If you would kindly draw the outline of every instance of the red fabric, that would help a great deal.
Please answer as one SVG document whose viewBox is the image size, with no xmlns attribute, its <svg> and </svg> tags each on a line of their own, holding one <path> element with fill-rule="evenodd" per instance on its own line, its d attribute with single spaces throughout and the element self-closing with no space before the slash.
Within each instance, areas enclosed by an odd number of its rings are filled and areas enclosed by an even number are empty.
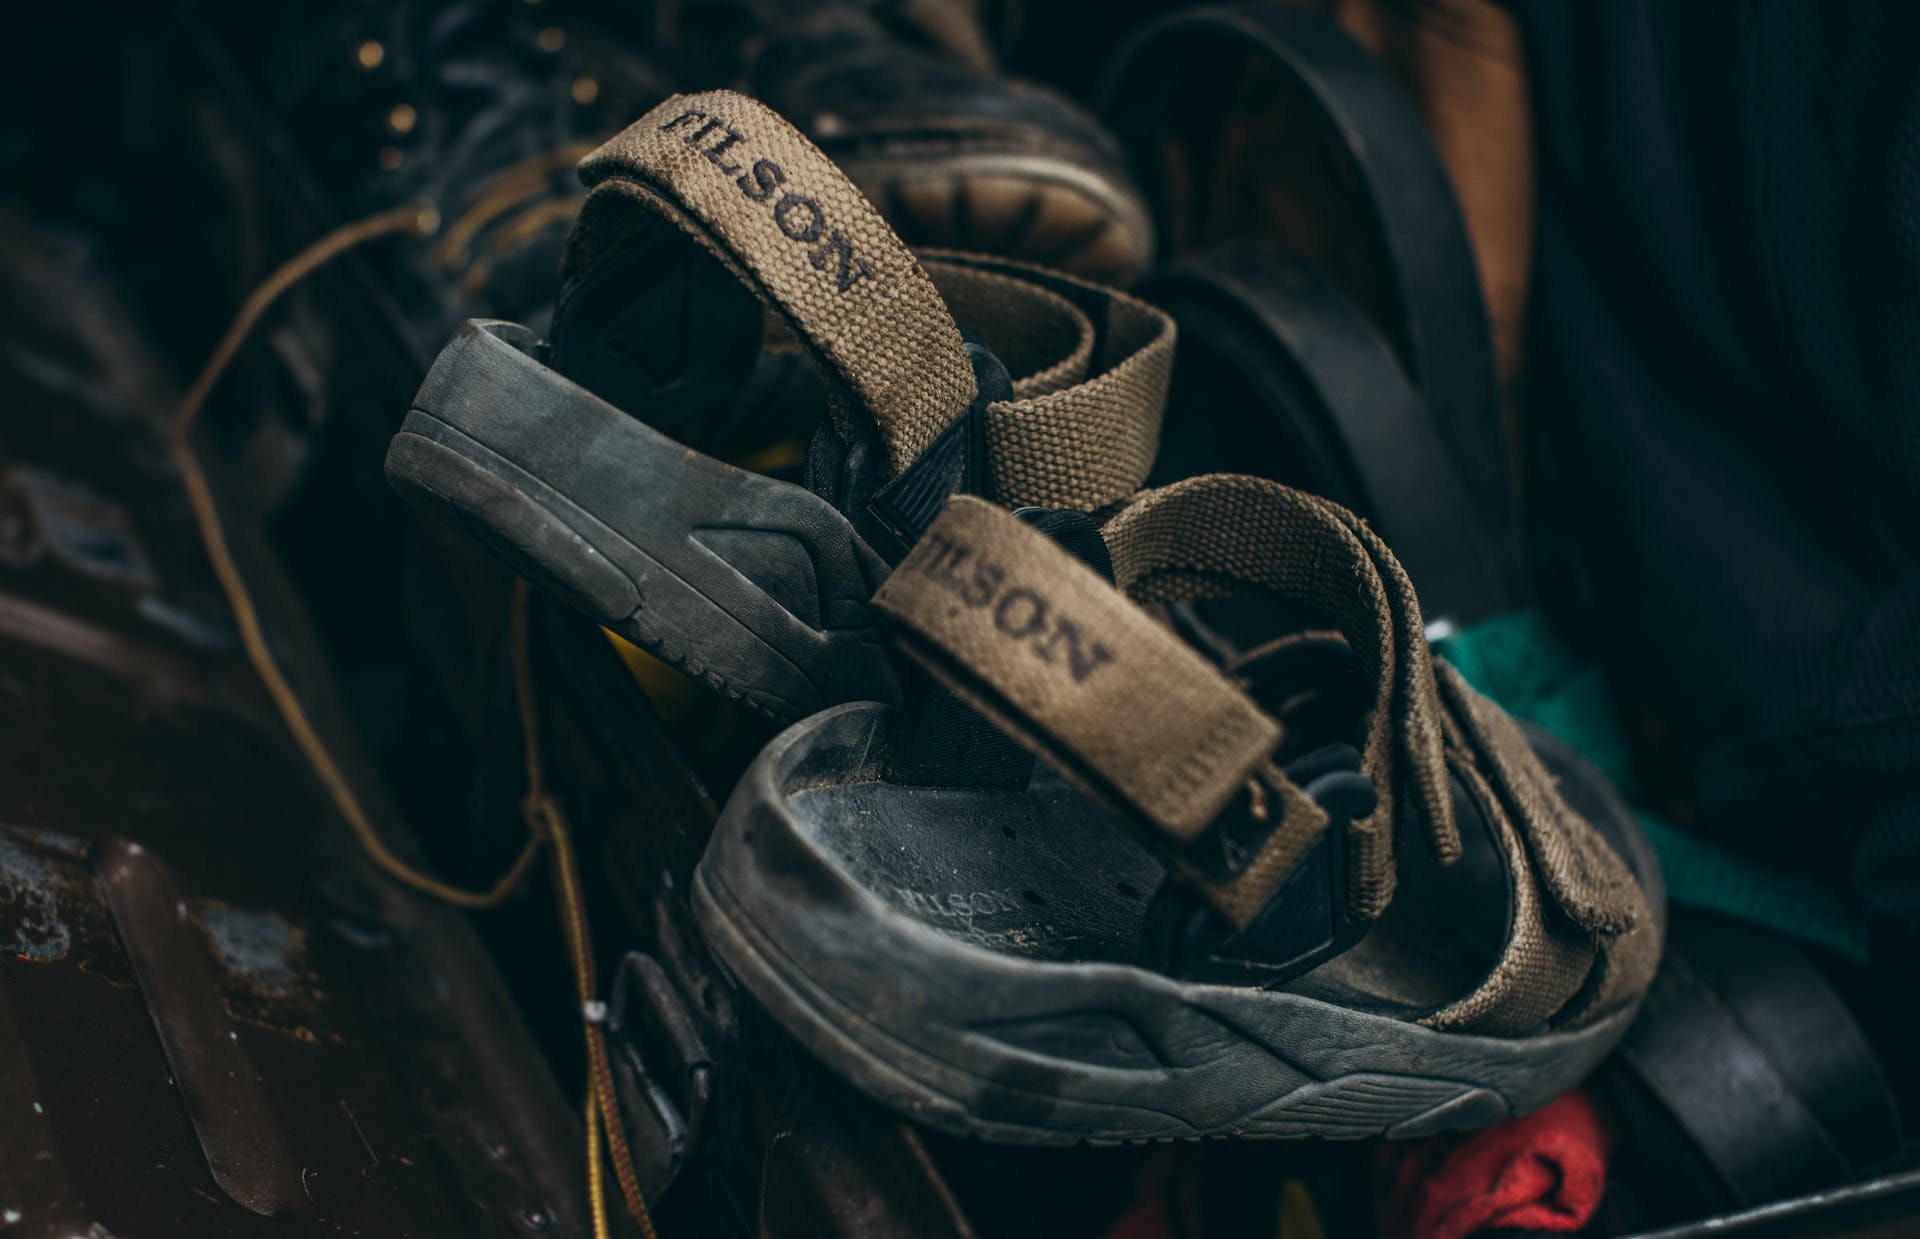
<svg viewBox="0 0 1920 1239">
<path fill-rule="evenodd" d="M 1104 1239 L 1179 1239 L 1203 1234 L 1199 1184 L 1190 1150 L 1171 1148 L 1153 1149 L 1141 1163 L 1133 1201 L 1108 1229 Z"/>
<path fill-rule="evenodd" d="M 1379 1228 L 1382 1239 L 1460 1239 L 1497 1227 L 1562 1233 L 1579 1230 L 1593 1217 L 1604 1191 L 1612 1135 L 1589 1094 L 1576 1089 L 1537 1112 L 1478 1132 L 1382 1146 Z"/>
</svg>

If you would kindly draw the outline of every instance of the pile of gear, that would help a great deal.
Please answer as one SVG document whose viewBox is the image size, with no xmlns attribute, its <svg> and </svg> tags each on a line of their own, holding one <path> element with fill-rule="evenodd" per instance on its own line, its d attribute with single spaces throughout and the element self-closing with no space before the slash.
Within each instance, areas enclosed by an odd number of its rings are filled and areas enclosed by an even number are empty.
<svg viewBox="0 0 1920 1239">
<path fill-rule="evenodd" d="M 1490 6 L 1240 4 L 1120 13 L 1038 85 L 1003 72 L 1085 12 L 981 13 L 960 2 L 669 0 L 641 8 L 531 0 L 376 0 L 307 28 L 277 12 L 189 10 L 180 35 L 238 117 L 208 138 L 227 193 L 263 223 L 229 274 L 259 289 L 183 406 L 181 471 L 242 632 L 255 603 L 219 532 L 246 512 L 272 523 L 379 762 L 428 848 L 393 855 L 262 637 L 247 649 L 337 811 L 386 870 L 427 894 L 492 908 L 488 943 L 556 1072 L 586 1072 L 588 1223 L 600 1233 L 968 1233 L 1017 1236 L 1634 1234 L 1791 1199 L 1806 1223 L 1913 1190 L 1906 1093 L 1879 1058 L 1914 1013 L 1877 971 L 1910 935 L 1915 728 L 1860 685 L 1914 670 L 1913 575 L 1877 598 L 1854 652 L 1824 737 L 1873 734 L 1846 760 L 1858 819 L 1835 875 L 1725 826 L 1726 806 L 1838 804 L 1796 765 L 1754 785 L 1767 744 L 1741 736 L 1679 775 L 1661 765 L 1715 710 L 1667 711 L 1617 668 L 1622 552 L 1589 553 L 1593 506 L 1620 500 L 1581 471 L 1539 394 L 1569 383 L 1564 337 L 1537 363 L 1525 338 L 1527 224 L 1490 210 L 1460 98 L 1495 112 L 1522 59 L 1513 19 Z M 817 1169 L 811 1204 L 775 1206 L 776 1144 L 841 1104 L 880 1103 Z M 344 412 L 340 375 L 361 366 L 418 388 L 408 405 Z M 1440 43 L 1480 38 L 1476 88 L 1451 95 Z M 553 852 L 562 934 L 522 881 L 542 847 Z M 453 687 L 411 732 L 392 703 L 432 676 Z M 952 1226 L 918 1222 L 900 1184 L 926 1181 Z M 1216 1137 L 1366 1143 L 1115 1148 Z M 372 474 L 384 443 L 384 480 L 412 512 L 401 540 Z M 1541 262 L 1571 244 L 1542 191 Z M 209 450 L 240 466 L 211 484 L 196 461 Z M 369 608 L 410 619 L 372 639 Z M 324 238 L 269 277 L 267 256 Z"/>
</svg>

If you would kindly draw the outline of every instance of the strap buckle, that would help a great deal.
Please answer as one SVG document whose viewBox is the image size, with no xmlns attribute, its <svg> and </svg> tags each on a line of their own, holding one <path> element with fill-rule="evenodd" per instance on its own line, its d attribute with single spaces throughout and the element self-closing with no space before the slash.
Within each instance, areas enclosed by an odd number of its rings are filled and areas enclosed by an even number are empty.
<svg viewBox="0 0 1920 1239">
<path fill-rule="evenodd" d="M 1346 827 L 1374 812 L 1379 796 L 1372 782 L 1359 771 L 1360 753 L 1348 744 L 1331 744 L 1305 754 L 1286 765 L 1285 773 L 1328 814 L 1329 822 L 1244 929 L 1237 929 L 1187 882 L 1170 873 L 1150 902 L 1142 941 L 1143 963 L 1183 979 L 1278 986 L 1349 949 L 1365 935 L 1372 922 L 1353 915 L 1347 895 Z M 1184 850 L 1181 860 L 1205 879 L 1222 879 L 1238 873 L 1258 852 L 1273 822 L 1262 823 L 1237 807 Z"/>
<path fill-rule="evenodd" d="M 660 964 L 650 955 L 635 951 L 623 957 L 616 972 L 607 1018 L 608 1043 L 618 1102 L 629 1125 L 635 1170 L 648 1199 L 657 1199 L 673 1182 L 699 1143 L 713 1091 L 715 1066 L 692 1016 Z"/>
</svg>

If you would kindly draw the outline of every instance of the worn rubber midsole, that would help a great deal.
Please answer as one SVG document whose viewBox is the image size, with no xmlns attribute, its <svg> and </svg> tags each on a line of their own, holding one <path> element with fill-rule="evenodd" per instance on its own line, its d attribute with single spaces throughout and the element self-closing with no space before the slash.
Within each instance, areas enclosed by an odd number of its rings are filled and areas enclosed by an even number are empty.
<svg viewBox="0 0 1920 1239">
<path fill-rule="evenodd" d="M 503 340 L 491 324 L 469 324 L 440 356 L 388 452 L 388 479 L 410 502 L 445 518 L 520 571 L 669 663 L 777 718 L 792 719 L 839 701 L 894 698 L 898 688 L 866 600 L 885 567 L 840 514 L 812 492 L 705 457 L 594 397 Z"/>
<path fill-rule="evenodd" d="M 1543 1104 L 1585 1076 L 1623 1032 L 1633 1010 L 1616 1011 L 1584 1029 L 1508 1039 L 1445 1033 L 1287 992 L 1184 982 L 1127 964 L 1044 962 L 974 946 L 905 916 L 857 883 L 809 840 L 787 807 L 788 783 L 812 747 L 869 751 L 885 722 L 883 707 L 858 704 L 828 711 L 782 733 L 752 767 L 731 799 L 695 878 L 694 907 L 713 949 L 755 997 L 810 1050 L 864 1089 L 911 1116 L 941 1128 L 1010 1142 L 1071 1143 L 1242 1135 L 1256 1137 L 1410 1135 L 1485 1124 Z"/>
</svg>

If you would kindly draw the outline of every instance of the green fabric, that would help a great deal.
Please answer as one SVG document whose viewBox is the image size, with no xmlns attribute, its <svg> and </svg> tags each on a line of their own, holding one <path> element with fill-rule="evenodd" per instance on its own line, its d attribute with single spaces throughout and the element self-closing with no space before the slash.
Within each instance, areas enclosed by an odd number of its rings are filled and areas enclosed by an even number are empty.
<svg viewBox="0 0 1920 1239">
<path fill-rule="evenodd" d="M 1493 617 L 1437 640 L 1434 647 L 1476 688 L 1515 716 L 1543 728 L 1583 755 L 1630 798 L 1638 795 L 1631 754 L 1598 669 L 1580 664 L 1534 612 L 1520 611 Z M 1869 955 L 1865 915 L 1839 892 L 1811 879 L 1758 864 L 1727 851 L 1659 815 L 1642 809 L 1638 818 L 1660 860 L 1670 902 L 1708 910 L 1758 924 L 1863 963 Z"/>
</svg>

